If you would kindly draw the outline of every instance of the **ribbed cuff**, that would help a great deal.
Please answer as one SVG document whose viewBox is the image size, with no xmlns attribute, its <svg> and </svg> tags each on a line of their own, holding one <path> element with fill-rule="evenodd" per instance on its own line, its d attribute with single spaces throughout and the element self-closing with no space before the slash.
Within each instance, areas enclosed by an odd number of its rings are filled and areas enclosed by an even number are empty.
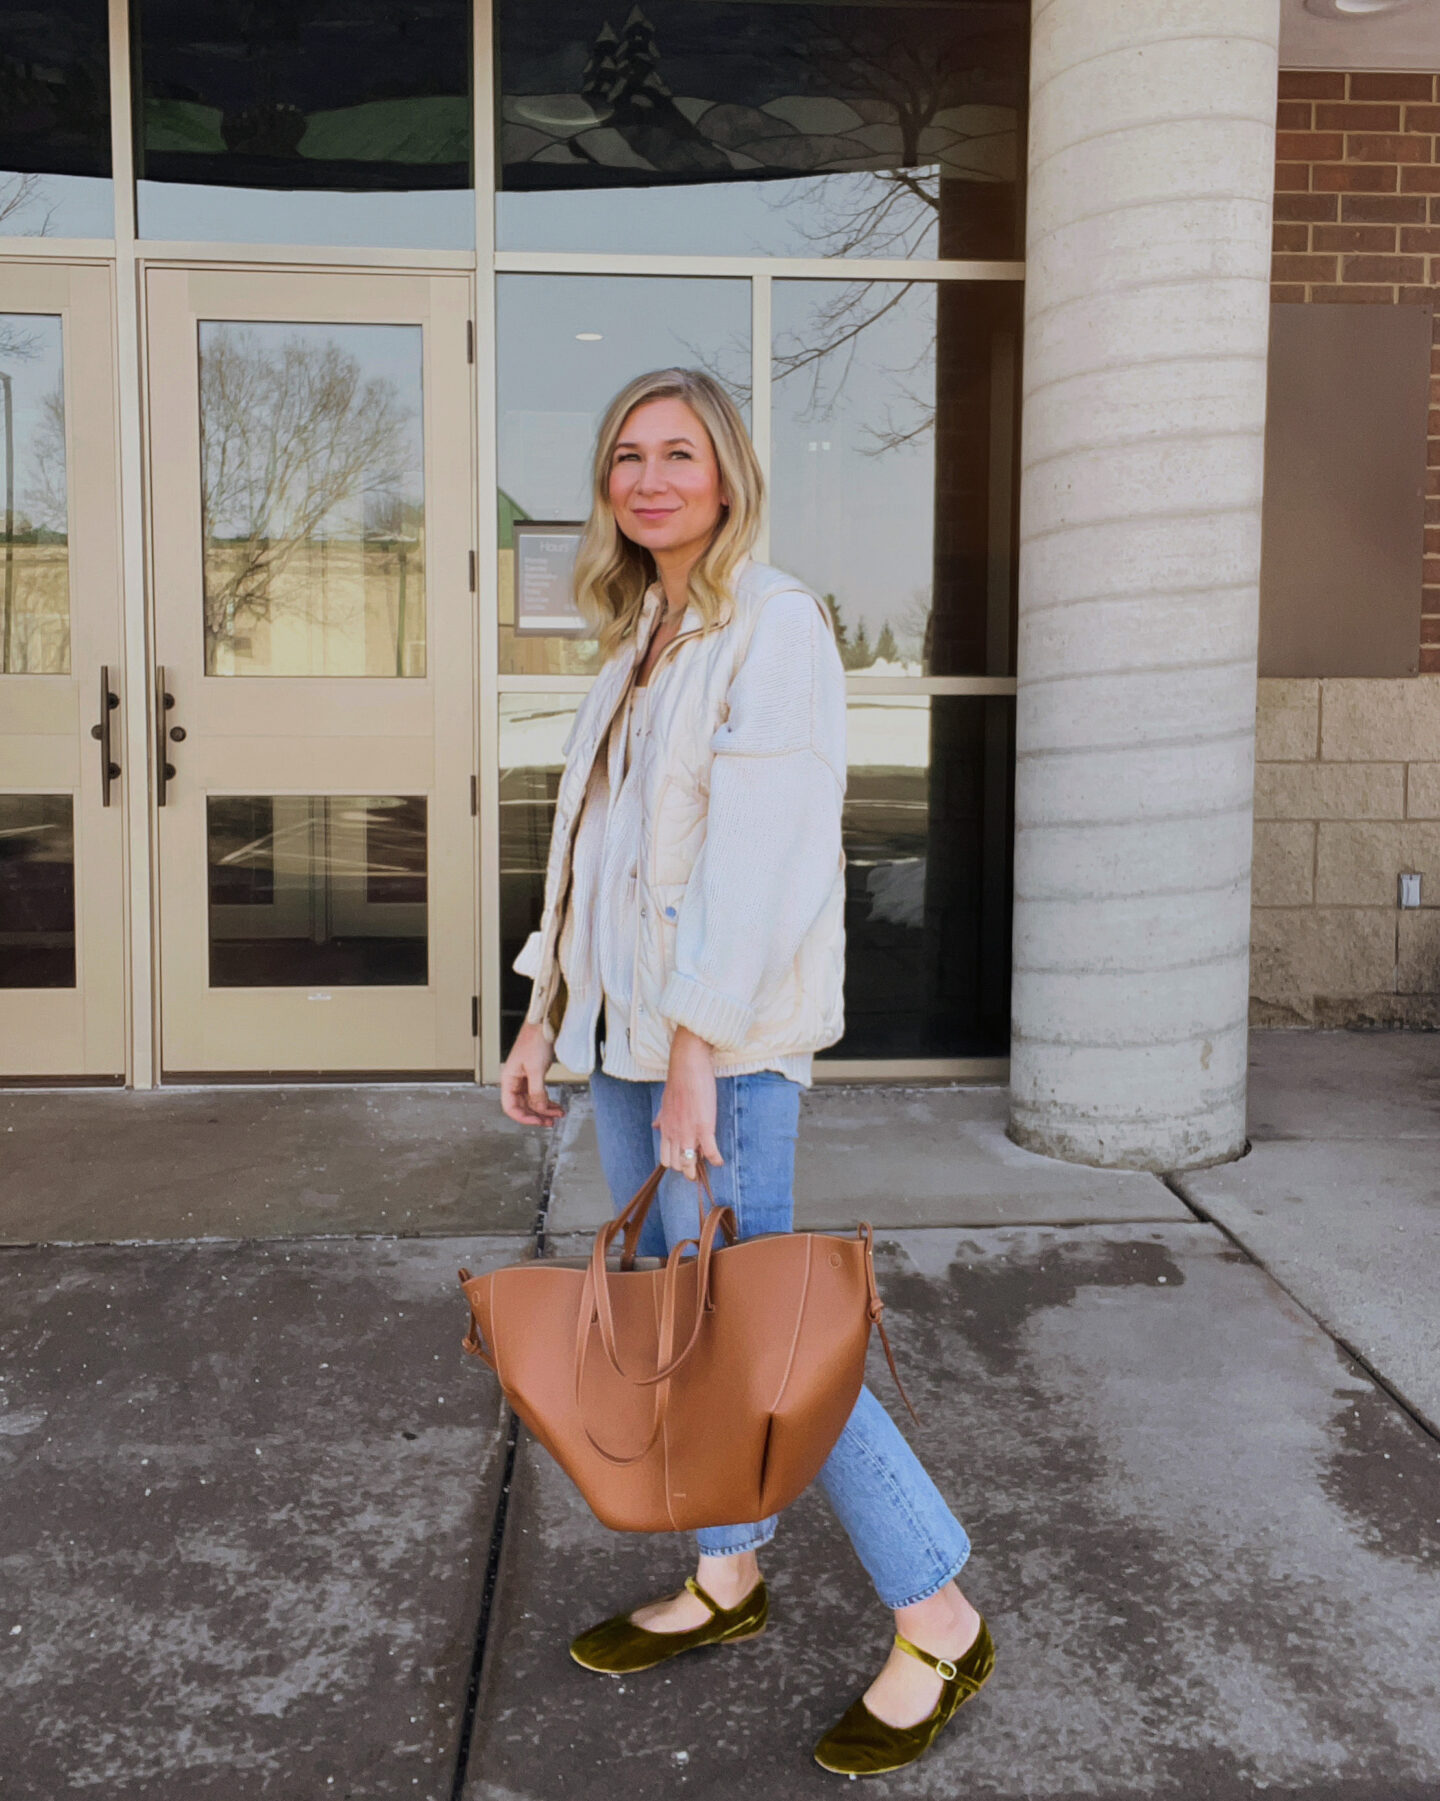
<svg viewBox="0 0 1440 1801">
<path fill-rule="evenodd" d="M 716 1048 L 736 1048 L 745 1042 L 754 1020 L 754 1010 L 740 1006 L 691 978 L 673 972 L 668 980 L 660 998 L 660 1014 L 678 1026 L 683 1026 Z"/>
<path fill-rule="evenodd" d="M 532 1000 L 526 1012 L 525 1024 L 539 1024 L 548 1043 L 552 1045 L 556 1042 L 557 1034 L 548 1016 L 548 1006 L 537 1008 L 537 998 L 532 993 Z"/>
</svg>

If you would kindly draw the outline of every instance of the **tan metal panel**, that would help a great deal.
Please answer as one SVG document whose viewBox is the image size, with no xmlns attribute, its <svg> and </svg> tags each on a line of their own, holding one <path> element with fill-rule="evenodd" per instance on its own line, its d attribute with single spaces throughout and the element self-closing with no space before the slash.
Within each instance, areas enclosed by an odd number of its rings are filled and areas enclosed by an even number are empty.
<svg viewBox="0 0 1440 1801">
<path fill-rule="evenodd" d="M 1271 309 L 1258 674 L 1265 676 L 1399 676 L 1418 670 L 1432 307 L 1276 304 Z"/>
</svg>

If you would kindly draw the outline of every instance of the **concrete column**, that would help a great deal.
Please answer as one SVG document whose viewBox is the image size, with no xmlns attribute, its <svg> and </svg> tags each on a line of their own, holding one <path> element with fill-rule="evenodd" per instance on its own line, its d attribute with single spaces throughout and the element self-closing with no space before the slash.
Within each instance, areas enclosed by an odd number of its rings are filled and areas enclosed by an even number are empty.
<svg viewBox="0 0 1440 1801">
<path fill-rule="evenodd" d="M 1036 0 L 1032 60 L 1021 516 L 1016 877 L 1011 1135 L 1026 1147 L 1079 1162 L 1161 1171 L 1233 1157 L 1244 1148 L 1256 642 L 1279 0 Z"/>
</svg>

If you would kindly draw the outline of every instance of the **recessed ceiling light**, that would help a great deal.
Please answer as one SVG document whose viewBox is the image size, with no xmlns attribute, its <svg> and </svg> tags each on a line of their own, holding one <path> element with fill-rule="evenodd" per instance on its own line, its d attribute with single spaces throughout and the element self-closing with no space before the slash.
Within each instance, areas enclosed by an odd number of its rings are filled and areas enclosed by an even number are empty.
<svg viewBox="0 0 1440 1801">
<path fill-rule="evenodd" d="M 1405 10 L 1413 4 L 1415 0 L 1304 0 L 1305 9 L 1316 16 L 1340 19 L 1371 17 Z"/>
<path fill-rule="evenodd" d="M 597 332 L 581 332 L 576 334 L 577 341 L 586 342 L 595 342 L 602 341 L 603 335 Z"/>
</svg>

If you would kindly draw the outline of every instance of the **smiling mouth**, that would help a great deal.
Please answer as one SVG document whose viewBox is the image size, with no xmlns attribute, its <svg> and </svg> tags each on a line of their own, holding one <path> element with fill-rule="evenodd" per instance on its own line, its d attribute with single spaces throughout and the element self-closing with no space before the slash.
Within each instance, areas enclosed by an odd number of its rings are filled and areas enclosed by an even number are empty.
<svg viewBox="0 0 1440 1801">
<path fill-rule="evenodd" d="M 631 511 L 636 517 L 654 520 L 667 518 L 681 510 L 677 508 L 663 509 L 649 509 L 632 507 Z"/>
</svg>

